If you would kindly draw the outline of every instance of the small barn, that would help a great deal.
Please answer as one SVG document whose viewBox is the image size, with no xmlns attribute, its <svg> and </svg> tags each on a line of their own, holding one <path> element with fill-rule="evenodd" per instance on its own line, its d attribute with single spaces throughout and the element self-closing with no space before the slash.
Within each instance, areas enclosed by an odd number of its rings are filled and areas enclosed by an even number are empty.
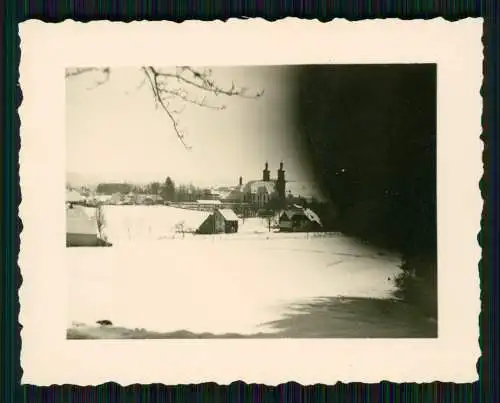
<svg viewBox="0 0 500 403">
<path fill-rule="evenodd" d="M 320 231 L 322 227 L 322 224 L 317 214 L 308 208 L 304 208 L 298 205 L 294 205 L 283 212 L 279 219 L 279 227 L 281 232 L 301 232 Z"/>
<path fill-rule="evenodd" d="M 98 235 L 98 230 L 96 220 L 88 215 L 85 211 L 84 207 L 70 204 L 66 210 L 66 246 L 96 246 L 100 243 Z"/>
<path fill-rule="evenodd" d="M 238 232 L 238 218 L 232 209 L 217 209 L 209 215 L 202 223 L 198 228 L 196 232 L 199 234 L 207 234 L 230 233 L 234 233 Z"/>
<path fill-rule="evenodd" d="M 238 232 L 238 218 L 234 211 L 230 209 L 221 209 L 215 211 L 216 216 L 217 215 L 221 215 L 223 219 L 224 223 L 225 234 L 226 233 L 234 233 Z"/>
</svg>

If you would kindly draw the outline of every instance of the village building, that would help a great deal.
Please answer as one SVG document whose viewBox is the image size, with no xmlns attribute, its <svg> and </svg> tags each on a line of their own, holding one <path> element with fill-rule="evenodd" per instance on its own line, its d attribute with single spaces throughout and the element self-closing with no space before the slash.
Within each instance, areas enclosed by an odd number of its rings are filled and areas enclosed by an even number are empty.
<svg viewBox="0 0 500 403">
<path fill-rule="evenodd" d="M 239 184 L 227 193 L 224 198 L 224 202 L 245 203 L 253 204 L 257 208 L 262 208 L 269 203 L 270 200 L 275 199 L 285 202 L 285 172 L 283 168 L 283 162 L 280 163 L 280 167 L 278 171 L 277 180 L 272 180 L 271 177 L 267 162 L 266 161 L 264 170 L 262 172 L 262 180 L 252 180 L 243 185 L 243 177 L 239 177 Z"/>
<path fill-rule="evenodd" d="M 146 195 L 141 199 L 142 201 L 141 205 L 142 204 L 147 205 L 164 205 L 165 203 L 164 198 L 159 195 Z"/>
<path fill-rule="evenodd" d="M 197 200 L 195 205 L 194 206 L 195 210 L 209 211 L 213 211 L 217 208 L 219 207 L 220 208 L 222 204 L 220 200 L 208 200 L 202 199 L 204 200 Z"/>
<path fill-rule="evenodd" d="M 323 227 L 319 217 L 313 210 L 297 205 L 293 205 L 286 209 L 279 217 L 279 229 L 283 232 L 302 232 L 319 231 Z"/>
<path fill-rule="evenodd" d="M 153 195 L 153 200 L 156 205 L 164 205 L 165 203 L 165 202 L 164 198 L 160 195 Z"/>
<path fill-rule="evenodd" d="M 121 193 L 117 192 L 112 194 L 110 199 L 109 202 L 111 204 L 117 205 L 121 204 L 123 199 L 123 195 Z"/>
<path fill-rule="evenodd" d="M 198 228 L 196 232 L 199 234 L 211 234 L 230 233 L 234 233 L 238 232 L 238 218 L 234 212 L 230 209 L 217 209 L 207 216 L 207 217 L 201 224 Z"/>
<path fill-rule="evenodd" d="M 257 211 L 266 208 L 270 208 L 269 203 L 275 201 L 273 209 L 279 206 L 284 207 L 287 205 L 301 201 L 312 202 L 316 200 L 320 202 L 325 200 L 319 188 L 315 183 L 306 181 L 286 181 L 285 172 L 283 162 L 281 162 L 277 173 L 277 179 L 272 179 L 267 161 L 262 172 L 262 179 L 258 180 L 251 180 L 244 184 L 242 176 L 239 179 L 239 184 L 226 192 L 222 200 L 225 203 L 237 203 L 250 205 Z"/>
<path fill-rule="evenodd" d="M 69 204 L 66 209 L 66 246 L 97 246 L 99 242 L 97 223 L 95 219 L 91 217 L 85 212 L 85 208 L 77 205 Z"/>
<path fill-rule="evenodd" d="M 130 192 L 124 196 L 123 199 L 123 204 L 128 205 L 133 205 L 137 203 L 137 195 L 134 193 Z"/>
<path fill-rule="evenodd" d="M 239 184 L 231 189 L 228 190 L 228 191 L 223 198 L 225 202 L 234 203 L 242 203 L 244 200 L 244 190 L 243 179 L 240 175 L 239 182 Z"/>
<path fill-rule="evenodd" d="M 215 188 L 212 193 L 216 195 L 216 199 L 223 200 L 227 200 L 227 199 L 233 190 L 233 188 L 232 187 L 224 186 L 220 186 L 216 188 Z"/>
<path fill-rule="evenodd" d="M 98 194 L 100 195 L 95 195 L 93 198 L 93 202 L 94 200 L 96 204 L 110 204 L 111 200 L 111 195 L 106 195 Z"/>
<path fill-rule="evenodd" d="M 252 203 L 258 208 L 263 208 L 272 199 L 280 199 L 276 190 L 276 186 L 275 182 L 271 181 L 268 182 L 264 181 L 251 181 L 246 184 L 243 190 L 243 202 Z"/>
<path fill-rule="evenodd" d="M 91 191 L 87 186 L 81 186 L 79 189 L 79 193 L 86 198 L 90 196 L 92 192 Z"/>
<path fill-rule="evenodd" d="M 209 188 L 205 189 L 204 189 L 201 196 L 205 200 L 220 200 L 222 197 L 222 193 L 219 191 L 215 189 Z"/>
<path fill-rule="evenodd" d="M 144 197 L 143 202 L 144 205 L 153 205 L 155 204 L 154 200 L 151 196 L 147 195 L 149 196 Z"/>
<path fill-rule="evenodd" d="M 82 204 L 85 202 L 86 198 L 81 194 L 75 190 L 70 189 L 66 191 L 66 203 L 73 204 Z"/>
<path fill-rule="evenodd" d="M 217 189 L 210 189 L 204 196 L 211 200 L 221 200 L 224 196 L 224 192 Z"/>
<path fill-rule="evenodd" d="M 141 205 L 144 204 L 146 197 L 146 195 L 142 194 L 137 194 L 135 198 L 135 204 Z"/>
<path fill-rule="evenodd" d="M 230 209 L 221 209 L 215 211 L 215 214 L 219 214 L 223 217 L 224 221 L 224 225 L 225 233 L 234 233 L 238 232 L 238 218 L 234 211 Z"/>
</svg>

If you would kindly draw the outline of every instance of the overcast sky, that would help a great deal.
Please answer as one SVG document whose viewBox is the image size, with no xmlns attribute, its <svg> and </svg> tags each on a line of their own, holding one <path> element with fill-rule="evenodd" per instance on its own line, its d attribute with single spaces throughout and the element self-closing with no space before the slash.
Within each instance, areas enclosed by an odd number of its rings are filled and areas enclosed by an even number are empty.
<svg viewBox="0 0 500 403">
<path fill-rule="evenodd" d="M 213 67 L 214 79 L 223 86 L 231 86 L 231 81 L 255 91 L 264 90 L 264 96 L 258 100 L 219 96 L 208 98 L 215 103 L 226 105 L 226 109 L 221 111 L 203 108 L 193 105 L 186 106 L 179 119 L 186 132 L 186 140 L 193 150 L 187 151 L 177 137 L 165 112 L 155 107 L 151 90 L 147 84 L 137 89 L 143 78 L 140 68 L 127 68 L 113 69 L 109 82 L 91 90 L 96 76 L 86 75 L 66 79 L 67 167 L 67 173 L 95 180 L 110 180 L 140 182 L 163 179 L 169 175 L 177 182 L 192 183 L 201 185 L 220 184 L 236 184 L 240 175 L 246 180 L 261 178 L 264 161 L 269 160 L 272 178 L 276 178 L 276 173 L 280 160 L 284 161 L 288 180 L 310 180 L 309 174 L 302 163 L 300 146 L 296 144 L 289 110 L 291 106 L 290 92 L 293 81 L 288 70 L 281 67 Z"/>
</svg>

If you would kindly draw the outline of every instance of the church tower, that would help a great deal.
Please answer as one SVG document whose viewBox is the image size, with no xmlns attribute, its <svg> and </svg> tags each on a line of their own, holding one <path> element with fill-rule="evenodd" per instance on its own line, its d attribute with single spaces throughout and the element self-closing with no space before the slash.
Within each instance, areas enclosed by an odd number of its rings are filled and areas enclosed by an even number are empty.
<svg viewBox="0 0 500 403">
<path fill-rule="evenodd" d="M 285 187 L 286 183 L 285 178 L 285 171 L 283 168 L 283 160 L 280 164 L 280 167 L 277 173 L 276 190 L 281 201 L 284 201 L 286 197 L 285 192 Z"/>
<path fill-rule="evenodd" d="M 263 171 L 263 178 L 262 180 L 266 182 L 270 181 L 270 172 L 268 168 L 268 162 L 266 161 L 265 165 L 265 169 Z"/>
</svg>

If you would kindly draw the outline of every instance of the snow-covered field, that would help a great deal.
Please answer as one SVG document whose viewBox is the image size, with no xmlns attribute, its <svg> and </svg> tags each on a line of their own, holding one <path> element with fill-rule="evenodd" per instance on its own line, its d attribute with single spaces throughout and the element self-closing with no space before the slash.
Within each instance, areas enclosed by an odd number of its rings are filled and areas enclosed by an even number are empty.
<svg viewBox="0 0 500 403">
<path fill-rule="evenodd" d="M 207 332 L 216 334 L 231 333 L 248 334 L 277 331 L 270 323 L 281 319 L 302 303 L 337 297 L 389 298 L 394 290 L 390 277 L 399 272 L 400 257 L 385 254 L 339 234 L 314 235 L 269 233 L 264 219 L 248 219 L 240 225 L 240 232 L 236 234 L 205 236 L 187 234 L 184 238 L 174 235 L 173 228 L 180 218 L 194 226 L 204 213 L 159 206 L 153 207 L 120 206 L 106 208 L 108 235 L 114 247 L 104 248 L 67 248 L 67 266 L 70 273 L 70 312 L 68 326 L 77 323 L 94 324 L 98 320 L 106 319 L 123 328 L 143 328 L 150 331 L 169 332 L 184 330 L 195 333 Z"/>
<path fill-rule="evenodd" d="M 132 242 L 157 240 L 179 236 L 176 226 L 181 223 L 186 233 L 194 232 L 209 214 L 208 212 L 184 209 L 159 205 L 157 206 L 103 206 L 103 211 L 106 222 L 104 231 L 109 241 L 115 244 Z M 257 218 L 244 219 L 239 221 L 239 235 L 246 234 L 269 233 L 268 224 L 267 219 Z M 86 211 L 89 216 L 95 215 L 95 208 L 86 208 Z"/>
</svg>

